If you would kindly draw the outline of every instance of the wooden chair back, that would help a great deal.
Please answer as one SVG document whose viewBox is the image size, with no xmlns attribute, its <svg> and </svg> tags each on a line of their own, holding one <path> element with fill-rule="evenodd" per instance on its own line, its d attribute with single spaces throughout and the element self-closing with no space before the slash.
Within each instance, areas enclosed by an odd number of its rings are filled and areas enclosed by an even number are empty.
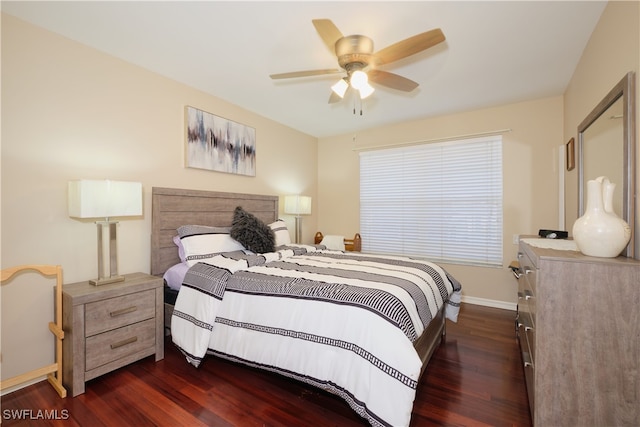
<svg viewBox="0 0 640 427">
<path fill-rule="evenodd" d="M 11 279 L 15 275 L 26 271 L 37 272 L 44 276 L 56 276 L 55 301 L 55 322 L 49 322 L 49 330 L 53 333 L 56 338 L 55 363 L 21 374 L 0 382 L 0 390 L 19 385 L 37 378 L 46 375 L 48 380 L 62 398 L 66 397 L 67 392 L 62 383 L 62 341 L 64 338 L 64 332 L 62 328 L 62 270 L 61 266 L 45 265 L 24 265 L 0 270 L 0 281 L 3 285 Z"/>
</svg>

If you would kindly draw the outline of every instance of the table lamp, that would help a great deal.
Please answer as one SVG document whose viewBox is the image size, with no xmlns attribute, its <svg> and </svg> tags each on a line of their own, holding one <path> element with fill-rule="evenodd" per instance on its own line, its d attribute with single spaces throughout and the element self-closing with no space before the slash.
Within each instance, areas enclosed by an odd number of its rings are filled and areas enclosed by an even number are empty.
<svg viewBox="0 0 640 427">
<path fill-rule="evenodd" d="M 311 214 L 311 197 L 307 196 L 293 195 L 285 196 L 285 205 L 284 209 L 285 213 L 295 215 L 295 243 L 300 243 L 301 237 L 301 215 L 307 215 Z"/>
<path fill-rule="evenodd" d="M 104 180 L 77 180 L 68 182 L 68 208 L 70 217 L 83 219 L 90 218 L 105 218 L 96 222 L 98 243 L 98 278 L 90 281 L 94 286 L 123 281 L 124 277 L 118 274 L 117 259 L 117 245 L 116 226 L 118 222 L 112 218 L 142 216 L 142 184 L 137 182 L 131 182 Z M 105 271 L 105 252 L 103 236 L 107 229 L 109 234 L 107 252 L 109 268 L 108 277 Z"/>
</svg>

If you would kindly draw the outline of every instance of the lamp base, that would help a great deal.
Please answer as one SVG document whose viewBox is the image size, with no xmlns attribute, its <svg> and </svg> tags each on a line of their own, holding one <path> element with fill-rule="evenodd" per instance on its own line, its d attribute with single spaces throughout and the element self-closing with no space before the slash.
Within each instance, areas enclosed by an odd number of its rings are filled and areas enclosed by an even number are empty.
<svg viewBox="0 0 640 427">
<path fill-rule="evenodd" d="M 125 280 L 125 276 L 112 276 L 114 277 L 99 278 L 90 280 L 89 283 L 96 286 L 108 284 L 113 283 L 120 282 Z"/>
<path fill-rule="evenodd" d="M 301 236 L 302 234 L 301 229 L 301 225 L 302 219 L 300 215 L 295 216 L 295 243 L 297 244 L 301 244 Z"/>
<path fill-rule="evenodd" d="M 116 231 L 117 221 L 111 221 L 107 219 L 106 221 L 100 221 L 96 222 L 97 228 L 98 252 L 98 279 L 89 280 L 90 284 L 97 286 L 124 281 L 124 276 L 118 274 L 117 255 L 117 236 Z M 104 231 L 108 232 L 108 244 L 104 246 L 103 242 Z M 108 264 L 108 271 L 105 271 L 105 260 Z M 105 251 L 107 256 L 105 258 Z"/>
</svg>

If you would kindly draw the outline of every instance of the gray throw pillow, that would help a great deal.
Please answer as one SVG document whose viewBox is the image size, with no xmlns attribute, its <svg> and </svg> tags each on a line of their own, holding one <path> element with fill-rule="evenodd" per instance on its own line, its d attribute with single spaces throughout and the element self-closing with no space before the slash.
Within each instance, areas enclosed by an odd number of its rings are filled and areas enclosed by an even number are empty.
<svg viewBox="0 0 640 427">
<path fill-rule="evenodd" d="M 241 243 L 247 249 L 256 253 L 262 253 L 273 252 L 275 249 L 275 235 L 272 229 L 262 221 L 249 212 L 245 211 L 242 207 L 238 206 L 235 210 L 230 233 L 231 237 Z"/>
</svg>

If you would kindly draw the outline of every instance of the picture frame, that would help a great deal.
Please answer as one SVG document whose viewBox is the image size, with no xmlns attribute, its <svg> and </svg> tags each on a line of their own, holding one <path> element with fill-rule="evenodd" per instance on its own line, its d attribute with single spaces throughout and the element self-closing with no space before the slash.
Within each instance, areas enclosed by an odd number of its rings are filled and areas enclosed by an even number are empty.
<svg viewBox="0 0 640 427">
<path fill-rule="evenodd" d="M 256 176 L 256 129 L 190 106 L 185 106 L 185 159 L 186 167 L 241 175 Z"/>
<path fill-rule="evenodd" d="M 573 137 L 567 142 L 566 147 L 566 167 L 567 171 L 572 171 L 575 167 L 575 141 Z"/>
</svg>

